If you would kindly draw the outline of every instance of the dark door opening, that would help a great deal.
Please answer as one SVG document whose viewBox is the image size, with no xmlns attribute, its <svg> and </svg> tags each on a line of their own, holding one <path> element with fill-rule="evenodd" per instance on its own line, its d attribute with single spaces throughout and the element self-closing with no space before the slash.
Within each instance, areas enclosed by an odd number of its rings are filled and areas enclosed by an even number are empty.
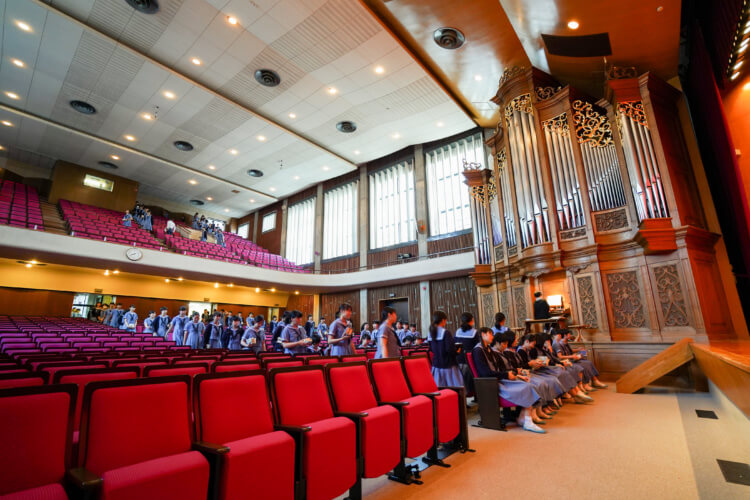
<svg viewBox="0 0 750 500">
<path fill-rule="evenodd" d="M 381 313 L 385 307 L 391 307 L 396 311 L 397 315 L 397 321 L 408 322 L 410 321 L 409 316 L 409 305 L 408 298 L 395 298 L 393 299 L 388 299 L 380 300 L 380 309 Z"/>
</svg>

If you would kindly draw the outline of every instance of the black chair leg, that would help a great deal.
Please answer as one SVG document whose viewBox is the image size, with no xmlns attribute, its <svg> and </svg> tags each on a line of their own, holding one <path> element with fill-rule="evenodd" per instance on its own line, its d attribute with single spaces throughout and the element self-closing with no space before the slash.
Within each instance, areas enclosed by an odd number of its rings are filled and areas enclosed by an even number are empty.
<svg viewBox="0 0 750 500">
<path fill-rule="evenodd" d="M 349 490 L 349 494 L 347 500 L 362 500 L 362 478 L 358 477 L 355 483 Z"/>
</svg>

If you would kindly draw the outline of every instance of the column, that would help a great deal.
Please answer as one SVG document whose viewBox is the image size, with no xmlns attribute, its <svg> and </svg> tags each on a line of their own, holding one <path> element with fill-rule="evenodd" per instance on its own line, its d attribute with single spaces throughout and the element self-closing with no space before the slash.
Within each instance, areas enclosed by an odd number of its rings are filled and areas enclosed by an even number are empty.
<svg viewBox="0 0 750 500">
<path fill-rule="evenodd" d="M 360 177 L 358 187 L 358 218 L 359 226 L 358 245 L 360 260 L 359 266 L 365 270 L 367 267 L 367 260 L 369 245 L 369 220 L 368 177 L 366 165 L 360 166 Z M 364 302 L 365 306 L 367 302 L 366 290 L 362 290 L 365 292 Z"/>
<path fill-rule="evenodd" d="M 368 306 L 367 293 L 367 289 L 360 289 L 360 325 L 361 327 L 361 323 L 368 322 L 368 323 L 374 318 L 370 318 L 368 314 Z"/>
<path fill-rule="evenodd" d="M 417 227 L 422 226 L 426 227 L 427 221 L 426 175 L 423 147 L 419 143 L 414 149 L 415 186 Z M 417 236 L 418 250 L 418 255 L 420 259 L 425 259 L 428 253 L 427 248 L 427 232 L 418 230 Z"/>
<path fill-rule="evenodd" d="M 323 184 L 319 183 L 317 187 L 315 205 L 315 221 L 314 244 L 314 270 L 318 272 L 321 268 L 321 263 L 323 240 Z"/>
<path fill-rule="evenodd" d="M 253 242 L 257 243 L 258 230 L 259 222 L 259 211 L 256 211 L 254 214 L 253 231 L 252 236 L 252 240 Z"/>
<path fill-rule="evenodd" d="M 430 281 L 420 281 L 419 285 L 420 289 L 420 299 L 421 325 L 420 329 L 421 330 L 423 337 L 428 330 L 431 322 L 431 311 L 430 288 Z"/>
<path fill-rule="evenodd" d="M 284 199 L 282 203 L 281 212 L 282 217 L 281 224 L 280 249 L 280 254 L 282 257 L 286 257 L 286 239 L 287 217 L 288 199 Z"/>
</svg>

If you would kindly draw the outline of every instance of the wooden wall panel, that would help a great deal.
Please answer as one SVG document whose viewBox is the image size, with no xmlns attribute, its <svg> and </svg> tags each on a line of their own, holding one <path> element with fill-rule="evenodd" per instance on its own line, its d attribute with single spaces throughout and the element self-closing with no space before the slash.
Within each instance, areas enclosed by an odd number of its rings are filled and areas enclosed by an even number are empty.
<svg viewBox="0 0 750 500">
<path fill-rule="evenodd" d="M 290 295 L 285 309 L 290 311 L 293 310 L 298 310 L 302 312 L 306 321 L 306 315 L 314 314 L 314 295 L 307 295 L 301 294 L 299 295 Z"/>
<path fill-rule="evenodd" d="M 359 170 L 355 170 L 355 171 L 342 175 L 324 182 L 323 185 L 323 190 L 325 191 L 333 188 L 359 179 L 360 175 Z"/>
<path fill-rule="evenodd" d="M 303 190 L 295 194 L 291 195 L 288 199 L 288 207 L 296 203 L 307 199 L 316 195 L 317 191 L 317 187 L 313 186 Z"/>
<path fill-rule="evenodd" d="M 358 254 L 352 256 L 343 258 L 339 258 L 326 261 L 322 261 L 320 269 L 322 273 L 329 272 L 350 272 L 359 270 L 360 264 L 360 258 Z"/>
<path fill-rule="evenodd" d="M 416 242 L 412 243 L 409 243 L 399 247 L 382 250 L 376 250 L 368 252 L 368 268 L 373 268 L 413 261 L 417 259 L 418 253 L 418 246 Z M 403 253 L 409 253 L 413 255 L 413 258 L 401 261 L 397 259 L 397 255 Z"/>
<path fill-rule="evenodd" d="M 417 324 L 417 330 L 422 332 L 421 317 L 421 307 L 419 283 L 415 282 L 396 286 L 368 289 L 368 308 L 369 320 L 380 320 L 381 308 L 380 301 L 401 298 L 407 298 L 409 307 L 409 322 Z"/>
<path fill-rule="evenodd" d="M 238 219 L 232 219 L 230 223 L 230 229 L 234 232 L 236 232 L 239 226 L 248 223 L 248 239 L 252 240 L 253 231 L 254 227 L 254 221 L 255 217 L 254 212 Z"/>
<path fill-rule="evenodd" d="M 478 325 L 479 314 L 476 290 L 476 286 L 472 279 L 468 277 L 453 278 L 434 280 L 430 282 L 430 297 L 431 313 L 437 310 L 441 310 L 447 314 L 448 318 L 446 329 L 454 333 L 460 326 L 460 317 L 463 312 L 470 312 L 475 316 L 475 321 Z"/>
<path fill-rule="evenodd" d="M 360 317 L 360 292 L 356 290 L 354 291 L 326 294 L 321 294 L 320 299 L 320 316 L 325 317 L 328 325 L 333 322 L 340 305 L 344 303 L 350 304 L 352 308 L 352 314 L 351 319 L 352 323 L 355 327 L 355 331 L 359 331 L 358 329 L 365 320 Z"/>
<path fill-rule="evenodd" d="M 468 252 L 473 251 L 473 236 L 472 232 L 467 232 L 465 233 L 445 238 L 440 238 L 432 239 L 427 241 L 427 251 L 428 255 L 439 254 L 438 256 L 450 255 L 455 253 Z"/>
<path fill-rule="evenodd" d="M 61 199 L 65 199 L 118 211 L 123 211 L 134 208 L 137 197 L 139 185 L 137 182 L 96 170 L 90 169 L 74 164 L 61 161 L 57 161 L 55 164 L 49 198 L 50 203 L 56 203 Z M 113 191 L 109 192 L 84 186 L 83 181 L 87 173 L 102 178 L 114 181 Z"/>
<path fill-rule="evenodd" d="M 282 203 L 278 202 L 265 208 L 260 212 L 258 222 L 260 226 L 258 229 L 258 239 L 257 244 L 265 248 L 270 252 L 276 254 L 281 254 L 281 242 L 282 208 Z M 261 232 L 263 216 L 276 210 L 276 226 L 274 230 L 263 233 Z"/>
<path fill-rule="evenodd" d="M 39 315 L 60 316 L 69 317 L 71 313 L 74 294 L 71 292 L 64 292 L 0 287 L 0 314 L 5 315 Z"/>
</svg>

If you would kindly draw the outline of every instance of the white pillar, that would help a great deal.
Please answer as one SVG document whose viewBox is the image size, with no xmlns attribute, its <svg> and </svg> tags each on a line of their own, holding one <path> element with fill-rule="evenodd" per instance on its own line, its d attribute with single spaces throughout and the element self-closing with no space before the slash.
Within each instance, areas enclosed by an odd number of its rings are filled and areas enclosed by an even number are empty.
<svg viewBox="0 0 750 500">
<path fill-rule="evenodd" d="M 317 187 L 315 205 L 315 215 L 314 250 L 314 269 L 318 272 L 321 268 L 321 263 L 323 240 L 323 184 L 319 183 Z"/>
<path fill-rule="evenodd" d="M 288 199 L 284 199 L 282 203 L 281 212 L 282 217 L 281 224 L 280 249 L 280 254 L 282 257 L 286 257 L 286 239 L 287 221 L 287 217 Z"/>
<path fill-rule="evenodd" d="M 430 325 L 432 310 L 431 312 L 430 289 L 430 281 L 420 281 L 419 285 L 420 289 L 420 296 L 421 328 L 422 335 L 425 336 L 425 332 L 428 331 Z"/>
<path fill-rule="evenodd" d="M 359 232 L 358 239 L 359 261 L 359 265 L 362 269 L 367 267 L 367 261 L 369 245 L 369 211 L 368 178 L 366 165 L 360 166 L 360 177 L 358 187 L 358 224 Z M 364 302 L 366 305 L 366 292 Z"/>
<path fill-rule="evenodd" d="M 368 314 L 368 306 L 367 293 L 367 289 L 360 289 L 360 325 L 357 325 L 358 328 L 362 323 L 367 322 L 369 323 L 373 318 L 370 318 Z"/>
<path fill-rule="evenodd" d="M 414 147 L 415 194 L 416 196 L 416 209 L 417 229 L 419 226 L 420 220 L 426 227 L 427 221 L 426 177 L 425 164 L 422 145 L 420 144 Z M 427 254 L 427 235 L 426 231 L 422 232 L 417 231 L 418 253 L 420 259 L 426 258 Z"/>
</svg>

